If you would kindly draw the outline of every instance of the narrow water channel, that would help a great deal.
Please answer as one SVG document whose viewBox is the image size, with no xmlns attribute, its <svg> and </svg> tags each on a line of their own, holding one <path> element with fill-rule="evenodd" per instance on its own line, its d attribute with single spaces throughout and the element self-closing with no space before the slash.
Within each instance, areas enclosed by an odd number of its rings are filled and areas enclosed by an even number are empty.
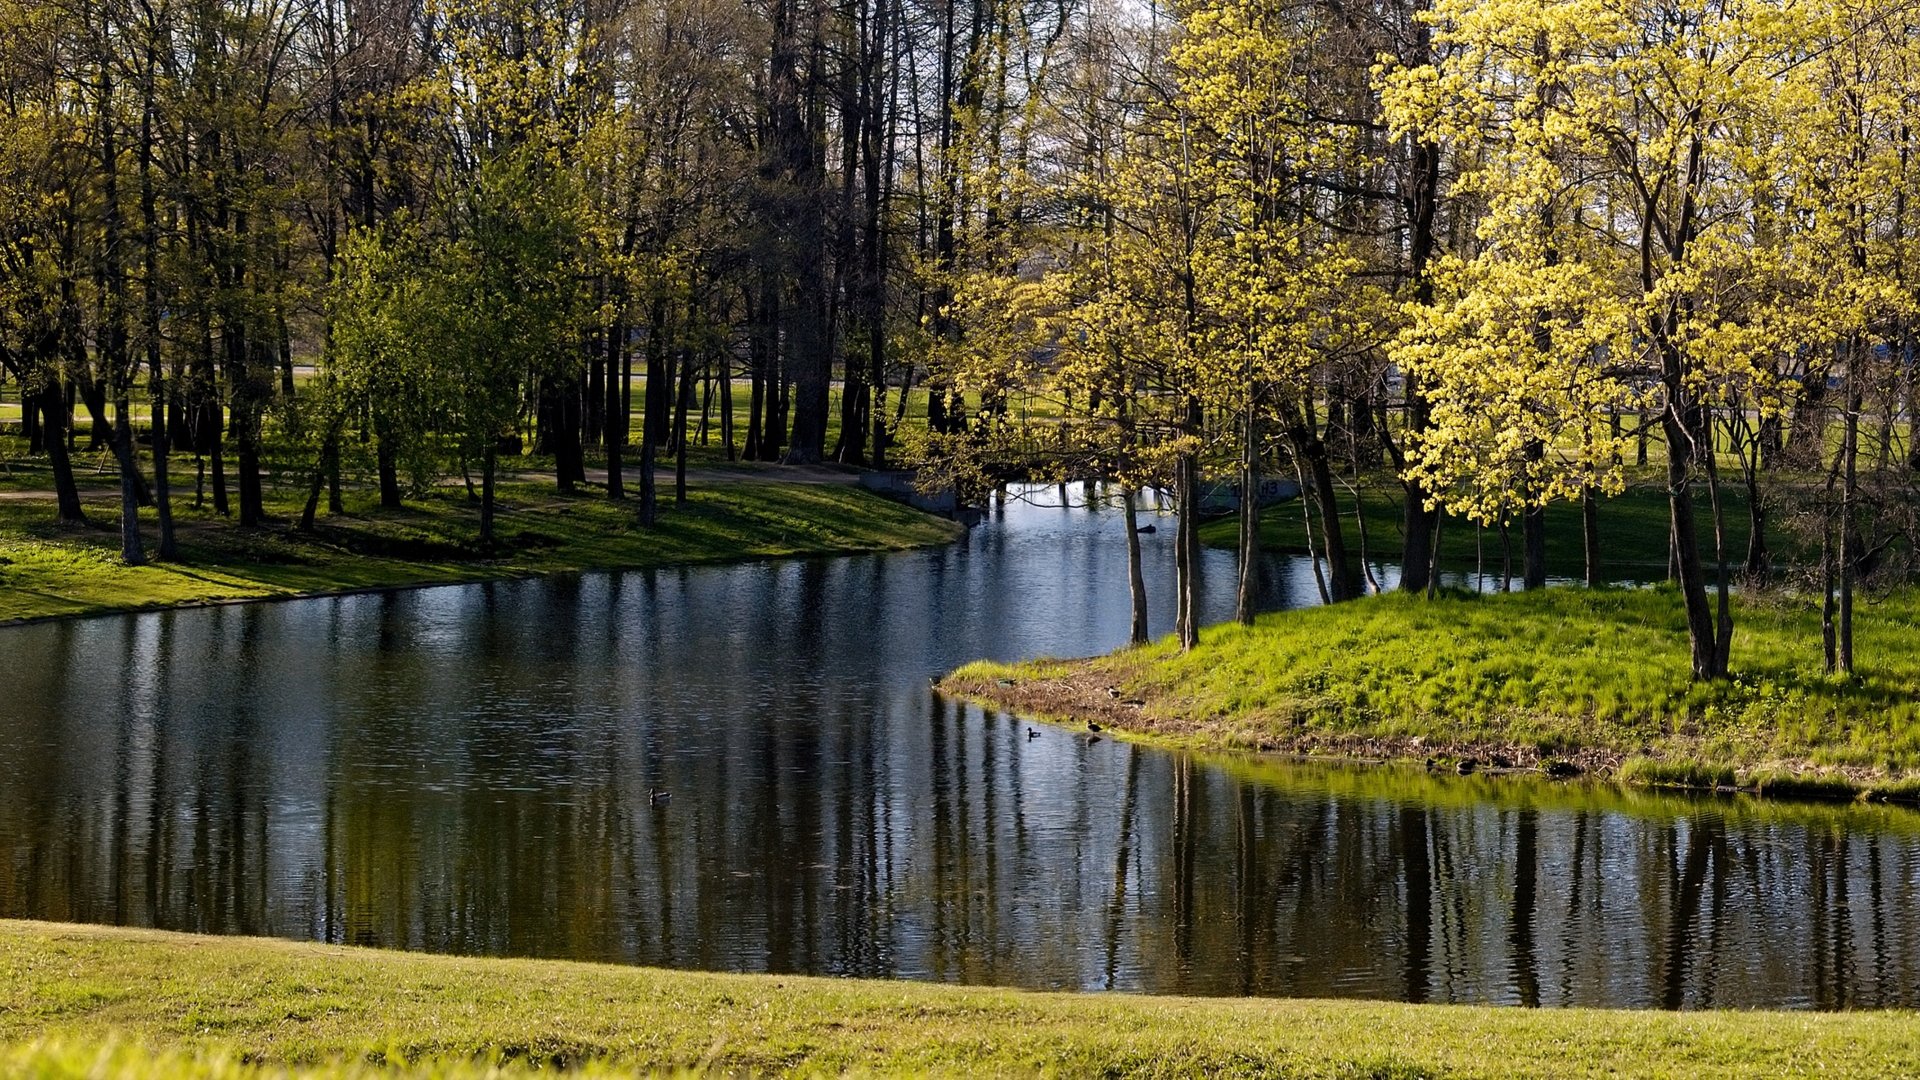
<svg viewBox="0 0 1920 1080">
<path fill-rule="evenodd" d="M 975 656 L 1085 655 L 1119 645 L 1126 631 L 1125 556 L 1118 516 L 1058 505 L 1051 488 L 1004 507 L 952 548 L 890 555 L 551 579 L 63 622 L 0 630 L 0 915 L 290 937 L 433 951 L 574 958 L 693 968 L 910 978 L 1031 987 L 1558 1005 L 1842 1007 L 1920 1005 L 1920 813 L 1627 794 L 1608 787 L 1195 758 L 1039 726 L 936 698 L 928 677 Z M 1144 539 L 1158 633 L 1169 620 L 1172 529 Z M 1273 559 L 1266 599 L 1274 608 L 1316 600 L 1305 560 Z M 1209 552 L 1205 572 L 1208 619 L 1231 614 L 1232 555 Z"/>
</svg>

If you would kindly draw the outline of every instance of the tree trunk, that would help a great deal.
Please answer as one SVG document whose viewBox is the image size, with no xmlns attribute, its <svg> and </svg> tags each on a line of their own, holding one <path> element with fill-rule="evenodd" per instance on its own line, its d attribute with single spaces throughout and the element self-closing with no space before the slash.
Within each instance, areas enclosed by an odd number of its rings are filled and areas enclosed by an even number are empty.
<svg viewBox="0 0 1920 1080">
<path fill-rule="evenodd" d="M 1590 588 L 1597 588 L 1603 584 L 1598 523 L 1598 501 L 1595 489 L 1588 487 L 1583 490 L 1581 501 L 1585 571 L 1585 583 Z"/>
<path fill-rule="evenodd" d="M 49 378 L 39 393 L 39 404 L 42 414 L 45 444 L 55 485 L 58 519 L 63 524 L 86 524 L 86 518 L 80 501 L 68 451 L 67 428 L 68 413 L 64 389 L 57 380 Z"/>
<path fill-rule="evenodd" d="M 1528 590 L 1544 588 L 1546 584 L 1545 514 L 1543 507 L 1527 507 L 1522 516 L 1523 552 L 1523 587 Z"/>
<path fill-rule="evenodd" d="M 1127 549 L 1130 605 L 1130 644 L 1141 645 L 1148 642 L 1148 600 L 1144 581 L 1139 533 L 1137 493 L 1129 483 L 1124 495 L 1125 525 L 1127 532 Z"/>
<path fill-rule="evenodd" d="M 1302 494 L 1313 499 L 1318 512 L 1322 543 L 1327 558 L 1330 600 L 1335 603 L 1357 598 L 1362 591 L 1345 546 L 1338 496 L 1324 442 L 1297 406 L 1289 404 L 1283 411 L 1288 437 L 1298 459 L 1304 462 L 1310 491 Z"/>
<path fill-rule="evenodd" d="M 1691 443 L 1688 427 L 1699 429 L 1692 415 L 1684 428 L 1677 414 L 1683 407 L 1671 404 L 1663 414 L 1662 423 L 1667 449 L 1670 521 L 1675 569 L 1688 623 L 1692 673 L 1696 680 L 1713 680 L 1726 675 L 1720 663 L 1716 622 L 1707 597 L 1704 568 L 1700 556 L 1694 504 L 1690 485 Z M 1678 378 L 1676 367 L 1669 365 L 1669 400 L 1684 401 L 1681 388 L 1673 384 Z"/>
<path fill-rule="evenodd" d="M 1180 454 L 1177 466 L 1176 585 L 1176 632 L 1182 652 L 1191 650 L 1198 642 L 1197 614 L 1195 610 L 1196 590 L 1196 568 L 1193 557 L 1194 545 L 1189 543 L 1189 537 L 1196 530 L 1199 472 L 1197 460 L 1193 453 Z"/>
<path fill-rule="evenodd" d="M 1257 403 L 1249 400 L 1244 417 L 1239 524 L 1239 575 L 1235 615 L 1242 625 L 1253 625 L 1257 611 L 1260 585 L 1259 495 L 1260 481 L 1260 430 Z"/>
<path fill-rule="evenodd" d="M 1837 662 L 1839 672 L 1850 676 L 1854 671 L 1853 627 L 1854 591 L 1858 562 L 1856 549 L 1860 546 L 1855 518 L 1857 512 L 1858 492 L 1857 462 L 1862 394 L 1858 371 L 1865 349 L 1856 341 L 1849 361 L 1847 399 L 1842 446 L 1843 466 L 1838 557 L 1839 576 Z"/>
<path fill-rule="evenodd" d="M 395 511 L 402 507 L 402 497 L 397 474 L 397 460 L 396 437 L 393 432 L 391 422 L 386 418 L 380 405 L 376 404 L 375 426 L 376 430 L 376 460 L 381 508 Z"/>
<path fill-rule="evenodd" d="M 1745 472 L 1749 525 L 1748 545 L 1744 562 L 1745 573 L 1753 584 L 1764 584 L 1770 576 L 1771 559 L 1766 537 L 1767 521 L 1766 509 L 1759 490 L 1757 472 L 1750 463 Z"/>
<path fill-rule="evenodd" d="M 143 324 L 149 380 L 155 506 L 159 529 L 157 558 L 171 561 L 179 557 L 171 504 L 169 469 L 171 414 L 175 406 L 163 360 L 160 326 L 159 259 L 159 233 L 156 192 L 153 177 L 153 143 L 155 55 L 151 44 L 146 51 L 143 73 L 143 103 L 140 153 L 141 203 L 143 239 Z"/>
<path fill-rule="evenodd" d="M 140 472 L 135 454 L 129 402 L 123 397 L 117 406 L 114 446 L 120 477 L 121 501 L 120 525 L 122 562 L 130 566 L 143 565 L 146 561 L 139 529 L 140 485 Z"/>
<path fill-rule="evenodd" d="M 1532 504 L 1524 510 L 1522 520 L 1523 546 L 1523 587 L 1528 590 L 1544 588 L 1547 578 L 1544 507 Z M 1537 462 L 1544 458 L 1546 448 L 1537 441 L 1528 443 L 1523 453 L 1528 462 Z"/>
<path fill-rule="evenodd" d="M 619 311 L 609 335 L 607 400 L 605 406 L 605 421 L 607 469 L 607 498 L 617 501 L 624 499 L 624 456 L 630 433 L 631 353 L 628 346 L 623 287 L 620 291 Z"/>
<path fill-rule="evenodd" d="M 488 437 L 483 454 L 483 468 L 480 515 L 480 530 L 479 543 L 483 553 L 492 554 L 495 546 L 495 482 L 497 451 L 496 438 Z"/>
<path fill-rule="evenodd" d="M 683 351 L 679 380 L 679 397 L 675 411 L 675 432 L 673 438 L 675 450 L 675 506 L 685 507 L 687 501 L 686 476 L 688 445 L 687 431 L 688 417 L 694 395 L 694 348 L 688 348 Z"/>
</svg>

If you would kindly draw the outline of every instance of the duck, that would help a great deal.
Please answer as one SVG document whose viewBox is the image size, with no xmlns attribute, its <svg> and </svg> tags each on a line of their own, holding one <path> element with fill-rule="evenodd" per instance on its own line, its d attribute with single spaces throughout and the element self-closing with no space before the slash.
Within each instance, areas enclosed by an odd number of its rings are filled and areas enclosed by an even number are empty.
<svg viewBox="0 0 1920 1080">
<path fill-rule="evenodd" d="M 1088 721 L 1086 726 L 1089 731 L 1098 732 L 1102 730 L 1102 727 L 1097 723 L 1093 721 Z"/>
<path fill-rule="evenodd" d="M 662 789 L 655 788 L 650 790 L 649 798 L 651 805 L 658 806 L 663 806 L 670 802 L 672 796 L 670 792 Z"/>
<path fill-rule="evenodd" d="M 1035 729 L 1029 727 L 1026 731 L 1026 738 L 1030 741 L 1039 737 L 1039 732 Z"/>
</svg>

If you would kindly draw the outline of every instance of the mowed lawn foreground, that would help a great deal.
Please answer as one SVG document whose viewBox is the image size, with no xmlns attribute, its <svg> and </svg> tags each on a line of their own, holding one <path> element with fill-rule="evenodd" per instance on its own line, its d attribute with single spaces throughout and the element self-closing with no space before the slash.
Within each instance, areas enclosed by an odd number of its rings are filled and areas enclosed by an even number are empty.
<svg viewBox="0 0 1920 1080">
<path fill-rule="evenodd" d="M 599 1075 L 663 1072 L 1312 1077 L 1891 1076 L 1920 1074 L 1920 1018 L 1910 1013 L 1666 1012 L 1554 1010 L 1313 1000 L 1195 999 L 1108 993 L 1041 993 L 915 983 L 680 972 L 551 961 L 446 957 L 277 941 L 23 922 L 0 922 L 0 1073 L 46 1077 L 482 1076 L 558 1067 Z"/>
</svg>

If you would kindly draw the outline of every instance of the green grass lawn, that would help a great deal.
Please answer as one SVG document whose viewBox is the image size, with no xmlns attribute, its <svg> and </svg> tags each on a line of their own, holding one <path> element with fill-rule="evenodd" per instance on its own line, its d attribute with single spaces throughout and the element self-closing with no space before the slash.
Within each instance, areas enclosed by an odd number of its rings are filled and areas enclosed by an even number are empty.
<svg viewBox="0 0 1920 1080">
<path fill-rule="evenodd" d="M 1669 510 L 1665 489 L 1651 483 L 1638 483 L 1619 496 L 1600 501 L 1598 516 L 1603 576 L 1609 580 L 1664 580 L 1668 563 Z M 1402 492 L 1396 482 L 1374 480 L 1359 485 L 1358 501 L 1365 509 L 1368 559 L 1390 562 L 1399 560 L 1402 543 Z M 1498 528 L 1480 528 L 1467 519 L 1447 516 L 1440 534 L 1442 568 L 1467 573 L 1480 566 L 1488 575 L 1499 575 L 1503 553 Z M 1546 509 L 1547 566 L 1550 574 L 1578 579 L 1586 573 L 1582 515 L 1578 503 L 1555 503 Z M 1265 549 L 1303 554 L 1308 550 L 1299 502 L 1291 502 L 1262 510 L 1261 543 Z M 1729 484 L 1721 490 L 1729 563 L 1736 568 L 1744 564 L 1749 528 L 1746 495 Z M 1237 518 L 1209 521 L 1201 527 L 1201 542 L 1213 547 L 1235 548 L 1239 539 Z M 1698 493 L 1697 510 L 1703 559 L 1713 562 L 1713 522 L 1704 491 Z M 1342 495 L 1344 538 L 1351 554 L 1359 554 L 1359 536 L 1354 516 L 1355 494 L 1348 492 Z M 1515 579 L 1522 573 L 1521 527 L 1517 520 L 1509 528 Z M 1768 536 L 1777 549 L 1782 539 Z"/>
<path fill-rule="evenodd" d="M 1920 1068 L 1920 1025 L 1911 1013 L 1649 1012 L 1546 1010 L 1310 1000 L 1191 999 L 1108 994 L 1049 994 L 911 983 L 675 972 L 548 961 L 453 958 L 259 940 L 10 922 L 0 924 L 0 1072 L 45 1077 L 407 1076 L 461 1078 L 559 1066 L 593 1075 L 686 1071 L 737 1073 L 1400 1078 L 1429 1077 L 1740 1077 L 1910 1075 Z"/>
<path fill-rule="evenodd" d="M 1339 605 L 1265 615 L 1251 628 L 1230 624 L 1205 629 L 1197 649 L 1182 655 L 1170 640 L 1089 660 L 969 665 L 946 680 L 953 691 L 1057 718 L 1094 719 L 1113 728 L 1187 745 L 1399 757 L 1505 756 L 1523 765 L 1566 758 L 1647 781 L 1732 782 L 1805 790 L 1819 778 L 1849 793 L 1865 784 L 1902 797 L 1920 788 L 1920 590 L 1862 601 L 1855 630 L 1860 671 L 1850 680 L 1822 674 L 1819 616 L 1813 599 L 1778 593 L 1737 601 L 1731 681 L 1693 685 L 1680 597 L 1672 589 L 1566 588 L 1501 595 L 1447 594 L 1433 601 L 1394 594 Z"/>
<path fill-rule="evenodd" d="M 634 501 L 611 503 L 595 492 L 560 497 L 549 483 L 506 484 L 499 490 L 498 549 L 488 556 L 478 550 L 478 507 L 458 488 L 437 490 L 397 511 L 381 511 L 370 492 L 349 491 L 346 516 L 322 516 L 310 535 L 289 527 L 299 509 L 288 492 L 269 505 L 281 523 L 242 530 L 177 496 L 182 561 L 128 568 L 119 561 L 117 504 L 89 503 L 93 523 L 81 529 L 56 526 L 50 503 L 0 500 L 0 620 L 421 584 L 462 582 L 582 569 L 634 569 L 680 564 L 894 549 L 944 542 L 957 535 L 957 526 L 851 487 L 742 481 L 690 489 L 687 507 L 675 507 L 668 487 L 657 527 L 645 530 L 636 522 Z M 143 521 L 150 550 L 157 530 L 149 511 Z"/>
</svg>

